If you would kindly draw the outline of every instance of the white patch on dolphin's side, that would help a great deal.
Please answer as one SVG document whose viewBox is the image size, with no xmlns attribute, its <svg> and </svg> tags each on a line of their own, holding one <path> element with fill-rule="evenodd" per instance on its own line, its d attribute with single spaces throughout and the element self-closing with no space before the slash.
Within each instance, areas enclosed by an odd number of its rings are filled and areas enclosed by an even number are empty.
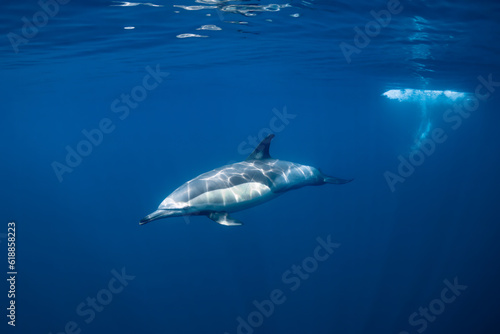
<svg viewBox="0 0 500 334">
<path fill-rule="evenodd" d="M 188 202 L 188 206 L 193 207 L 211 209 L 215 207 L 229 207 L 251 201 L 257 198 L 272 194 L 271 190 L 267 185 L 257 182 L 248 182 L 231 187 L 209 191 L 201 194 Z"/>
</svg>

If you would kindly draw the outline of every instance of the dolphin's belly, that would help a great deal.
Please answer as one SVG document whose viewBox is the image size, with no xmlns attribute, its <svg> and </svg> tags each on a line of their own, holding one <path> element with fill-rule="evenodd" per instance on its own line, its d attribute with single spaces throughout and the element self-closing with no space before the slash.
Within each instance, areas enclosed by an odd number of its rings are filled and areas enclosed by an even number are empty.
<svg viewBox="0 0 500 334">
<path fill-rule="evenodd" d="M 242 210 L 262 203 L 276 197 L 276 196 L 267 185 L 257 182 L 246 182 L 235 186 L 207 191 L 191 199 L 187 202 L 188 206 L 191 210 L 202 211 L 219 211 L 232 212 Z"/>
</svg>

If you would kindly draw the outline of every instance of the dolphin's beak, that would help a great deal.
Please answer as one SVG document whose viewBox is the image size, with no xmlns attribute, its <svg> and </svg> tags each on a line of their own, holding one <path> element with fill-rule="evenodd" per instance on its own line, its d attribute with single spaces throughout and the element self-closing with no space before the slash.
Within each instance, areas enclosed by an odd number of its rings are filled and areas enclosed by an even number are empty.
<svg viewBox="0 0 500 334">
<path fill-rule="evenodd" d="M 156 210 L 156 211 L 148 215 L 142 219 L 141 219 L 139 225 L 143 225 L 152 221 L 160 219 L 169 217 L 174 216 L 179 213 L 178 210 Z"/>
</svg>

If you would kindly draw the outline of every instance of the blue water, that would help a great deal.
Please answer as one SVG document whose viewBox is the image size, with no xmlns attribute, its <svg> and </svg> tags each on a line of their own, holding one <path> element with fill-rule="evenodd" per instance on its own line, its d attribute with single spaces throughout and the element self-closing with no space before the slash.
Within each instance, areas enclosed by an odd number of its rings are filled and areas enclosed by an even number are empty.
<svg viewBox="0 0 500 334">
<path fill-rule="evenodd" d="M 9 284 L 2 278 L 1 333 L 274 333 L 332 334 L 337 333 L 492 333 L 499 332 L 499 245 L 500 81 L 500 4 L 496 1 L 283 1 L 153 0 L 150 4 L 74 0 L 42 9 L 37 1 L 3 1 L 1 5 L 1 99 L 0 242 L 3 276 L 7 276 L 7 222 L 16 221 L 15 328 L 7 323 Z M 260 206 L 232 214 L 245 225 L 226 228 L 204 217 L 162 219 L 141 227 L 138 220 L 153 211 L 168 194 L 188 180 L 221 165 L 245 159 L 260 138 L 272 131 L 276 134 L 270 149 L 273 157 L 318 167 L 326 174 L 355 180 L 349 184 L 309 187 L 293 191 Z M 396 91 L 400 98 L 389 99 L 384 92 Z M 94 139 L 90 145 L 85 133 Z"/>
</svg>

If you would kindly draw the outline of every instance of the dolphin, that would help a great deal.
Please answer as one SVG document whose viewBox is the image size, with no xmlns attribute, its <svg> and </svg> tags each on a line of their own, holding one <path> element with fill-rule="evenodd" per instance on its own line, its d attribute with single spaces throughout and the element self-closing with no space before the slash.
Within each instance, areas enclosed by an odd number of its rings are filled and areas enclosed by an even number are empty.
<svg viewBox="0 0 500 334">
<path fill-rule="evenodd" d="M 203 215 L 222 225 L 229 226 L 243 225 L 241 222 L 228 214 L 255 206 L 268 201 L 288 191 L 306 186 L 329 184 L 343 184 L 352 181 L 352 179 L 342 179 L 325 175 L 317 168 L 271 158 L 269 151 L 271 141 L 275 134 L 270 134 L 259 144 L 246 160 L 217 168 L 213 170 L 200 175 L 185 183 L 165 198 L 156 211 L 146 216 L 140 221 L 140 225 L 163 218 L 196 215 Z"/>
</svg>

